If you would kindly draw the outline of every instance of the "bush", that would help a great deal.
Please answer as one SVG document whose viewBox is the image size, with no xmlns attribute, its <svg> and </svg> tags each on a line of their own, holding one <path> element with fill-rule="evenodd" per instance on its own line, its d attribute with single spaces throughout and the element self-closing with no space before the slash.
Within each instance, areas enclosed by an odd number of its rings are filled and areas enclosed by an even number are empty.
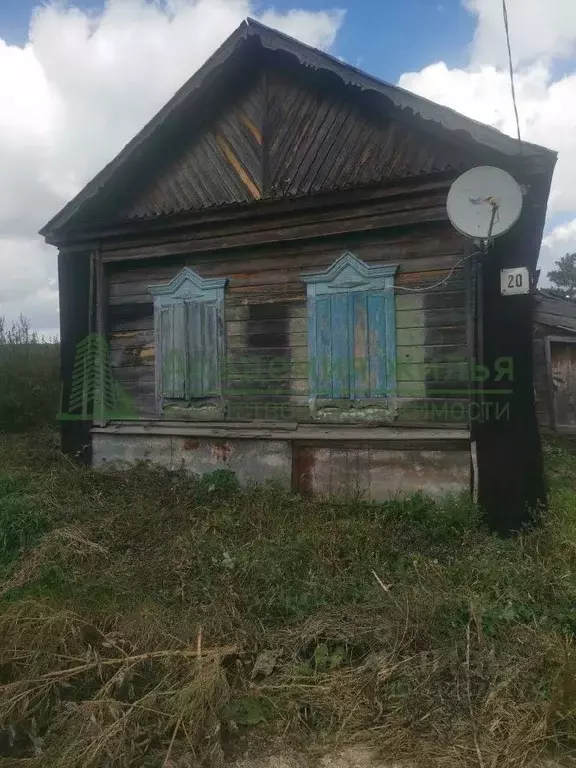
<svg viewBox="0 0 576 768">
<path fill-rule="evenodd" d="M 53 341 L 47 341 L 30 331 L 29 322 L 23 317 L 9 329 L 5 325 L 4 319 L 0 316 L 0 430 L 16 432 L 49 424 L 54 424 L 59 406 L 60 388 L 59 365 L 59 345 Z"/>
</svg>

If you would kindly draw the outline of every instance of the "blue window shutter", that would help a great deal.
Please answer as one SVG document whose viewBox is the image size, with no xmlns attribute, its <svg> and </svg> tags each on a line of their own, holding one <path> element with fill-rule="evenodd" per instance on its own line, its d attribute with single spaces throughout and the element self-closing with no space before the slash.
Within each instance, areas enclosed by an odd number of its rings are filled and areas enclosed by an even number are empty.
<svg viewBox="0 0 576 768">
<path fill-rule="evenodd" d="M 332 327 L 331 296 L 319 297 L 311 304 L 310 323 L 310 330 L 311 348 L 310 352 L 311 362 L 311 387 L 318 397 L 329 399 L 333 398 L 333 375 L 332 342 L 333 336 Z"/>
<path fill-rule="evenodd" d="M 222 360 L 224 348 L 222 324 L 226 278 L 203 278 L 188 267 L 184 267 L 169 284 L 153 286 L 148 288 L 154 297 L 156 338 L 156 387 L 158 406 L 161 411 L 163 400 L 213 397 L 222 395 Z"/>
<path fill-rule="evenodd" d="M 391 322 L 389 307 L 394 312 L 393 298 L 388 297 L 384 294 L 371 291 L 368 295 L 368 315 L 369 343 L 368 356 L 370 363 L 369 388 L 371 397 L 384 397 L 393 395 L 392 369 L 395 364 L 395 331 L 393 317 Z"/>
<path fill-rule="evenodd" d="M 351 347 L 350 296 L 345 293 L 330 296 L 331 319 L 332 369 L 332 397 L 336 399 L 346 399 L 350 397 L 351 391 L 350 387 L 351 375 L 351 358 L 350 353 Z"/>
<path fill-rule="evenodd" d="M 185 377 L 187 366 L 187 354 L 185 340 L 185 307 L 181 304 L 172 304 L 164 307 L 160 310 L 158 335 L 160 348 L 160 359 L 161 367 L 159 379 L 160 383 L 161 396 L 166 398 L 179 399 L 185 397 Z"/>
<path fill-rule="evenodd" d="M 221 306 L 220 302 L 186 302 L 187 314 L 188 368 L 187 398 L 213 397 L 221 394 L 222 387 L 221 382 L 221 326 L 220 322 Z"/>
<path fill-rule="evenodd" d="M 357 399 L 370 397 L 372 393 L 370 385 L 370 362 L 369 335 L 368 294 L 364 291 L 349 293 L 349 300 L 351 304 L 350 316 L 353 329 L 353 343 L 351 351 L 352 363 L 351 371 L 352 381 L 352 396 Z"/>
<path fill-rule="evenodd" d="M 360 399 L 389 397 L 395 394 L 396 385 L 395 372 L 396 356 L 395 303 L 393 287 L 393 277 L 397 267 L 393 265 L 368 266 L 348 252 L 324 273 L 305 276 L 303 280 L 308 284 L 310 383 L 311 399 Z"/>
</svg>

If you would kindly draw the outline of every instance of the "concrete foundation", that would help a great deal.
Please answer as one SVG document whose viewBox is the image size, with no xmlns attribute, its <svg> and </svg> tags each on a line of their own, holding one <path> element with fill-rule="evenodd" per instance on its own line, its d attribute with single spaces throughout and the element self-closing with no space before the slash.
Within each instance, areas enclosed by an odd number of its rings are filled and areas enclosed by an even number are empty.
<svg viewBox="0 0 576 768">
<path fill-rule="evenodd" d="M 438 495 L 467 491 L 470 486 L 470 450 L 425 450 L 388 448 L 380 444 L 357 447 L 301 444 L 289 439 L 216 438 L 204 436 L 117 434 L 100 431 L 93 435 L 93 465 L 100 468 L 109 465 L 129 465 L 139 461 L 148 461 L 171 470 L 183 470 L 199 475 L 223 469 L 233 471 L 242 485 L 258 484 L 271 481 L 300 492 L 324 495 L 344 495 L 380 500 L 417 491 Z"/>
<path fill-rule="evenodd" d="M 410 494 L 421 491 L 437 496 L 468 490 L 470 486 L 470 455 L 468 451 L 436 450 L 399 450 L 373 446 L 360 448 L 307 446 L 300 449 L 298 459 L 301 475 L 301 487 L 315 494 L 359 496 L 380 500 L 403 494 Z"/>
</svg>

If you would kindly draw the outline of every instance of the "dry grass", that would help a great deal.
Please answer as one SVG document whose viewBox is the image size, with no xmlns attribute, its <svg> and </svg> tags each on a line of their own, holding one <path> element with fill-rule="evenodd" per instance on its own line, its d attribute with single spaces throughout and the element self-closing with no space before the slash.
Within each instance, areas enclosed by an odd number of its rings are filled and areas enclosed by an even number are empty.
<svg viewBox="0 0 576 768">
<path fill-rule="evenodd" d="M 553 509 L 540 530 L 506 542 L 481 531 L 475 512 L 463 499 L 439 505 L 421 497 L 385 505 L 316 503 L 267 489 L 239 492 L 227 475 L 202 483 L 142 466 L 124 474 L 89 472 L 59 457 L 48 434 L 28 441 L 6 436 L 0 442 L 0 547 L 3 582 L 0 592 L 0 765 L 28 768 L 210 767 L 229 765 L 234 754 L 261 741 L 316 748 L 359 740 L 379 748 L 386 757 L 424 767 L 523 768 L 553 749 L 570 758 L 574 744 L 576 592 L 574 570 L 576 551 L 576 460 L 559 446 L 547 449 L 553 482 Z"/>
</svg>

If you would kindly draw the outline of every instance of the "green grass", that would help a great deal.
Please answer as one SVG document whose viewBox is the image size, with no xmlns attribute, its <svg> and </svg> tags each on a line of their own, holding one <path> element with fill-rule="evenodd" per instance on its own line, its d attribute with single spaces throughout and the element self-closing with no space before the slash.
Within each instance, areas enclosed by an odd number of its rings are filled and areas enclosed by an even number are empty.
<svg viewBox="0 0 576 768">
<path fill-rule="evenodd" d="M 570 756 L 574 744 L 576 596 L 576 457 L 558 442 L 545 447 L 552 503 L 539 528 L 514 539 L 502 540 L 482 529 L 477 509 L 463 496 L 437 502 L 422 495 L 381 504 L 303 499 L 273 487 L 241 490 L 228 472 L 198 480 L 142 465 L 125 472 L 93 472 L 60 456 L 52 432 L 27 436 L 5 435 L 0 438 L 0 631 L 1 665 L 0 727 L 18 735 L 7 752 L 13 766 L 119 766 L 222 765 L 249 737 L 319 745 L 360 737 L 384 750 L 389 759 L 412 759 L 417 766 L 479 765 L 509 768 L 524 766 L 548 749 Z M 202 651 L 227 648 L 201 662 Z"/>
</svg>

